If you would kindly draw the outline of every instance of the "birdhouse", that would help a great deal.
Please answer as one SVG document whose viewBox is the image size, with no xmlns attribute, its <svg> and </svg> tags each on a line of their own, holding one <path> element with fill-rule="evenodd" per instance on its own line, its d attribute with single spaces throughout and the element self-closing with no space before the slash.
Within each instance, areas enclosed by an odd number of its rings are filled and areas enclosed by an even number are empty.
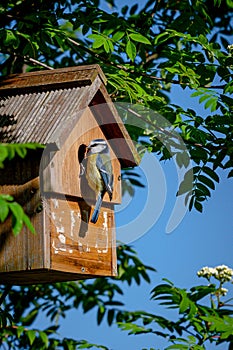
<svg viewBox="0 0 233 350">
<path fill-rule="evenodd" d="M 10 76 L 0 82 L 0 143 L 38 143 L 45 146 L 33 151 L 28 150 L 26 157 L 22 158 L 18 157 L 4 163 L 4 168 L 0 170 L 0 192 L 12 195 L 22 206 L 34 226 L 36 232 L 34 235 L 25 225 L 18 236 L 13 236 L 10 217 L 0 225 L 0 283 L 16 284 L 17 285 L 75 280 L 103 276 L 116 276 L 117 272 L 114 206 L 121 202 L 121 167 L 134 167 L 138 162 L 138 156 L 131 140 L 105 88 L 106 78 L 98 65 L 90 65 L 70 68 L 41 71 Z M 105 141 L 109 150 L 113 177 L 111 199 L 106 192 L 103 197 L 98 219 L 95 223 L 91 221 L 96 200 L 96 194 L 88 183 L 86 163 L 88 158 L 87 147 L 95 139 Z"/>
</svg>

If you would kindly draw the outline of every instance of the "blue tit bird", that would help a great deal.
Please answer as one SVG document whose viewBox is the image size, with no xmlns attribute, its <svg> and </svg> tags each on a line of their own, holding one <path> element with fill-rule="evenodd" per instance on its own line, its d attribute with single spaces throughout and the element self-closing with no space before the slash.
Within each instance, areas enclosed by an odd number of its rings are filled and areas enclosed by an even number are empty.
<svg viewBox="0 0 233 350">
<path fill-rule="evenodd" d="M 110 200 L 112 199 L 113 187 L 113 180 L 112 167 L 109 149 L 107 142 L 103 139 L 95 139 L 90 142 L 87 148 L 86 167 L 86 171 L 85 173 L 87 182 L 90 188 L 95 192 L 96 196 L 96 202 L 94 210 L 90 221 L 93 223 L 96 223 L 98 219 L 104 195 L 107 191 Z"/>
</svg>

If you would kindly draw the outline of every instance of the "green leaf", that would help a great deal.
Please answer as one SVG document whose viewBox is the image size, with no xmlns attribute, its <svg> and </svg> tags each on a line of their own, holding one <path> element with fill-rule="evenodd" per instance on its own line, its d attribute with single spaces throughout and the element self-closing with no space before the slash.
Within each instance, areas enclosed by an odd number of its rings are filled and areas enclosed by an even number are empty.
<svg viewBox="0 0 233 350">
<path fill-rule="evenodd" d="M 202 169 L 206 174 L 214 180 L 219 183 L 219 177 L 215 171 L 210 168 L 206 166 L 205 165 Z"/>
<path fill-rule="evenodd" d="M 228 178 L 233 177 L 233 168 L 228 174 L 227 178 L 228 176 Z"/>
<path fill-rule="evenodd" d="M 189 300 L 186 293 L 183 291 L 182 290 L 181 297 L 182 297 L 179 307 L 179 311 L 180 313 L 184 313 L 189 307 Z"/>
<path fill-rule="evenodd" d="M 132 323 L 128 323 L 118 322 L 118 326 L 125 331 L 128 331 L 128 334 L 135 334 L 150 333 L 151 331 L 151 330 L 144 327 L 140 326 L 137 325 Z"/>
<path fill-rule="evenodd" d="M 115 310 L 114 309 L 110 309 L 109 308 L 107 317 L 108 325 L 111 326 L 112 325 L 114 318 L 115 314 Z"/>
<path fill-rule="evenodd" d="M 215 189 L 215 185 L 213 181 L 209 178 L 203 175 L 199 175 L 198 177 L 199 181 L 200 181 L 206 185 L 210 188 L 214 190 Z"/>
<path fill-rule="evenodd" d="M 26 156 L 27 152 L 27 151 L 26 147 L 20 147 L 20 146 L 16 148 L 16 153 L 22 158 L 24 158 Z"/>
<path fill-rule="evenodd" d="M 200 104 L 201 103 L 210 98 L 211 97 L 207 94 L 206 94 L 202 96 L 199 100 Z"/>
<path fill-rule="evenodd" d="M 189 345 L 179 344 L 175 344 L 171 345 L 165 348 L 165 350 L 179 349 L 180 350 L 188 350 L 190 349 Z"/>
<path fill-rule="evenodd" d="M 136 56 L 136 47 L 133 42 L 129 40 L 127 43 L 126 48 L 126 52 L 131 61 L 134 61 Z"/>
<path fill-rule="evenodd" d="M 165 32 L 162 33 L 157 35 L 155 38 L 154 43 L 155 45 L 160 44 L 161 44 L 166 41 L 171 37 L 170 33 L 169 33 L 165 31 Z"/>
<path fill-rule="evenodd" d="M 133 34 L 129 34 L 129 37 L 134 41 L 146 44 L 149 44 L 150 46 L 151 43 L 146 37 L 138 33 L 131 33 Z"/>
<path fill-rule="evenodd" d="M 113 38 L 112 36 L 113 41 L 118 42 L 119 41 L 124 37 L 125 33 L 124 31 L 117 31 L 113 36 Z"/>
<path fill-rule="evenodd" d="M 190 162 L 190 157 L 188 153 L 186 152 L 180 152 L 176 154 L 176 161 L 177 163 L 180 168 L 184 166 L 186 169 Z"/>
<path fill-rule="evenodd" d="M 42 331 L 39 331 L 39 336 L 46 347 L 47 348 L 48 348 L 49 342 L 49 341 L 48 337 L 46 333 Z"/>
<path fill-rule="evenodd" d="M 11 202 L 15 199 L 10 195 L 6 194 L 0 194 L 0 199 L 5 200 Z"/>
<path fill-rule="evenodd" d="M 202 212 L 203 211 L 203 207 L 201 203 L 196 200 L 194 202 L 194 206 L 197 211 Z"/>
<path fill-rule="evenodd" d="M 31 345 L 32 345 L 36 337 L 36 331 L 32 330 L 28 330 L 26 333 L 27 336 L 29 340 L 30 344 Z"/>
<path fill-rule="evenodd" d="M 23 219 L 24 213 L 23 209 L 18 203 L 14 202 L 9 204 L 9 207 L 13 214 L 12 219 L 12 230 L 14 234 L 14 235 L 18 235 L 22 229 L 23 225 Z"/>
<path fill-rule="evenodd" d="M 180 69 L 175 67 L 166 67 L 165 69 L 169 72 L 175 74 L 179 74 L 180 73 Z"/>
<path fill-rule="evenodd" d="M 20 339 L 21 334 L 24 332 L 25 328 L 22 326 L 18 326 L 16 329 L 18 339 L 19 337 Z"/>
<path fill-rule="evenodd" d="M 23 217 L 23 221 L 30 231 L 35 234 L 36 233 L 35 229 L 28 216 L 24 213 Z"/>
<path fill-rule="evenodd" d="M 7 202 L 0 197 L 0 221 L 3 222 L 5 221 L 8 215 L 9 211 L 9 207 Z"/>
<path fill-rule="evenodd" d="M 102 35 L 96 34 L 91 34 L 87 36 L 89 37 L 88 38 L 93 40 L 94 41 L 92 45 L 93 48 L 98 48 L 102 46 L 102 44 L 103 46 L 106 40 Z"/>
<path fill-rule="evenodd" d="M 110 52 L 110 48 L 109 43 L 106 39 L 104 42 L 104 51 L 105 49 L 106 53 L 109 53 Z"/>
<path fill-rule="evenodd" d="M 105 308 L 103 305 L 100 305 L 98 309 L 97 316 L 97 323 L 99 326 L 102 321 L 105 314 L 106 309 Z"/>
<path fill-rule="evenodd" d="M 211 112 L 215 111 L 217 108 L 217 98 L 213 97 L 214 98 L 210 98 L 205 104 L 204 107 L 205 109 L 210 108 Z"/>
<path fill-rule="evenodd" d="M 196 186 L 202 193 L 202 195 L 207 196 L 209 196 L 210 198 L 211 194 L 209 190 L 206 186 L 201 183 L 197 183 Z"/>
<path fill-rule="evenodd" d="M 16 44 L 17 40 L 17 39 L 14 32 L 11 30 L 7 29 L 5 32 L 6 36 L 5 37 L 4 44 L 7 46 L 14 45 L 15 42 Z"/>
<path fill-rule="evenodd" d="M 190 192 L 191 188 L 190 190 L 190 183 L 184 180 L 180 183 L 180 184 L 177 194 L 177 196 L 184 194 L 188 192 Z"/>
<path fill-rule="evenodd" d="M 138 8 L 138 4 L 136 4 L 132 6 L 130 10 L 130 15 L 134 15 Z"/>
<path fill-rule="evenodd" d="M 203 95 L 203 91 L 202 90 L 198 90 L 194 92 L 189 96 L 194 97 L 196 97 L 202 95 Z"/>
<path fill-rule="evenodd" d="M 23 316 L 22 322 L 24 326 L 28 326 L 32 324 L 35 320 L 38 314 L 39 310 L 36 308 L 35 308 L 29 312 L 24 318 Z"/>
<path fill-rule="evenodd" d="M 95 49 L 101 47 L 103 44 L 104 46 L 105 41 L 102 37 L 94 41 L 92 45 L 93 49 Z"/>
<path fill-rule="evenodd" d="M 8 151 L 6 146 L 5 145 L 1 145 L 0 143 L 0 168 L 3 168 L 3 163 L 8 156 Z"/>
</svg>

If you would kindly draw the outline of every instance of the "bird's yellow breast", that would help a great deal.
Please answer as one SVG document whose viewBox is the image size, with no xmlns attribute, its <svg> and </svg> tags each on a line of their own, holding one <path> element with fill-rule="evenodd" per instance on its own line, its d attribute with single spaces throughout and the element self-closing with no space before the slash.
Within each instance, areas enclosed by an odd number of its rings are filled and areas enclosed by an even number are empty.
<svg viewBox="0 0 233 350">
<path fill-rule="evenodd" d="M 97 167 L 96 166 L 96 160 L 97 154 L 91 154 L 93 155 L 89 155 L 87 161 L 87 168 L 86 175 L 88 183 L 88 184 L 93 191 L 97 194 L 103 189 L 103 182 L 101 176 Z"/>
</svg>

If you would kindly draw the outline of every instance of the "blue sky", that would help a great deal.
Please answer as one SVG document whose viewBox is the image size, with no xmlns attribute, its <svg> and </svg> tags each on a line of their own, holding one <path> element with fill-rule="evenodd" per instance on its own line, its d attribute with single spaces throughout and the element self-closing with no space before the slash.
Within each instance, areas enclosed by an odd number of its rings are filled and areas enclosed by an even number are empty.
<svg viewBox="0 0 233 350">
<path fill-rule="evenodd" d="M 122 300 L 125 304 L 125 308 L 129 310 L 144 310 L 165 316 L 169 315 L 168 311 L 154 301 L 150 301 L 150 292 L 155 285 L 161 283 L 163 278 L 167 278 L 179 287 L 188 288 L 194 285 L 205 283 L 205 280 L 197 277 L 196 273 L 203 266 L 214 266 L 224 264 L 233 267 L 232 255 L 233 239 L 232 204 L 233 184 L 232 179 L 227 179 L 225 172 L 219 173 L 220 183 L 216 185 L 216 190 L 212 192 L 212 196 L 205 204 L 203 214 L 195 211 L 186 214 L 181 222 L 174 231 L 169 234 L 166 233 L 166 226 L 176 199 L 175 195 L 178 187 L 176 170 L 173 161 L 168 161 L 164 163 L 159 162 L 155 159 L 153 169 L 157 168 L 154 174 L 153 190 L 154 200 L 154 209 L 157 220 L 150 230 L 135 241 L 131 243 L 138 253 L 141 260 L 146 264 L 154 267 L 158 272 L 151 274 L 151 284 L 144 283 L 139 287 L 135 285 L 124 288 L 125 294 Z M 96 311 L 83 315 L 81 311 L 72 310 L 62 322 L 60 331 L 62 336 L 88 340 L 94 343 L 106 345 L 111 349 L 117 350 L 124 349 L 131 350 L 147 348 L 164 349 L 166 342 L 159 338 L 151 335 L 129 336 L 124 332 L 118 329 L 116 325 L 108 327 L 105 321 L 101 326 L 96 327 Z M 144 208 L 148 194 L 146 189 L 136 188 L 134 199 L 129 201 L 125 198 L 122 206 L 124 210 L 118 210 L 116 217 L 119 227 L 139 214 Z M 184 103 L 193 108 L 199 108 L 202 114 L 202 107 L 197 105 L 194 99 L 188 99 L 188 93 L 176 89 L 173 93 L 173 99 L 182 104 L 184 97 Z M 151 207 L 144 214 L 140 224 L 137 228 L 140 235 L 151 216 Z M 145 167 L 143 162 L 138 169 L 139 173 L 144 173 L 142 180 L 147 182 L 149 173 L 145 173 Z M 227 285 L 230 291 L 228 296 L 232 295 L 233 289 L 231 285 Z M 218 346 L 218 350 L 224 350 L 225 346 Z M 207 349 L 215 349 L 214 346 Z M 137 236 L 137 232 L 133 233 Z"/>
<path fill-rule="evenodd" d="M 199 269 L 204 266 L 213 266 L 224 264 L 233 268 L 233 259 L 232 255 L 233 239 L 232 203 L 233 185 L 232 179 L 227 179 L 224 172 L 219 173 L 221 183 L 216 185 L 216 190 L 212 192 L 212 197 L 204 204 L 204 210 L 202 214 L 195 211 L 186 213 L 179 225 L 170 234 L 166 234 L 166 227 L 176 200 L 177 182 L 177 175 L 173 160 L 161 164 L 155 157 L 153 162 L 154 180 L 151 184 L 151 175 L 149 181 L 152 187 L 152 201 L 148 210 L 144 210 L 143 216 L 133 235 L 140 238 L 131 243 L 138 253 L 141 260 L 146 264 L 154 267 L 158 272 L 151 274 L 151 284 L 144 283 L 140 286 L 134 285 L 124 288 L 125 293 L 122 300 L 125 304 L 125 308 L 129 310 L 144 310 L 165 316 L 169 316 L 169 311 L 155 302 L 150 300 L 150 292 L 155 285 L 161 283 L 163 278 L 167 278 L 179 287 L 188 288 L 196 284 L 203 284 L 205 280 L 198 278 L 196 274 Z M 114 350 L 137 350 L 147 348 L 163 349 L 168 344 L 161 339 L 152 335 L 128 336 L 126 332 L 119 330 L 116 325 L 109 327 L 105 321 L 100 326 L 96 326 L 96 312 L 92 311 L 84 315 L 80 310 L 71 310 L 65 319 L 61 321 L 60 333 L 62 337 L 72 337 L 76 339 L 86 339 L 91 342 L 105 345 Z M 147 204 L 147 189 L 135 188 L 135 195 L 133 199 L 124 198 L 123 205 L 117 209 L 116 224 L 120 227 L 139 214 Z M 191 92 L 174 87 L 171 96 L 174 103 L 197 110 L 203 116 L 206 112 L 197 102 L 195 98 L 188 98 Z M 142 163 L 138 171 L 146 182 L 148 178 L 147 163 Z M 154 224 L 144 235 L 145 227 L 150 220 L 151 215 L 155 215 Z M 127 3 L 124 1 L 115 1 L 120 7 Z M 116 236 L 122 240 L 125 238 L 118 231 Z M 229 296 L 232 295 L 233 289 L 231 285 L 225 286 L 230 289 Z M 223 350 L 226 346 L 218 346 L 217 349 Z M 211 345 L 208 349 L 215 349 Z M 153 159 L 149 157 L 148 162 Z"/>
</svg>

